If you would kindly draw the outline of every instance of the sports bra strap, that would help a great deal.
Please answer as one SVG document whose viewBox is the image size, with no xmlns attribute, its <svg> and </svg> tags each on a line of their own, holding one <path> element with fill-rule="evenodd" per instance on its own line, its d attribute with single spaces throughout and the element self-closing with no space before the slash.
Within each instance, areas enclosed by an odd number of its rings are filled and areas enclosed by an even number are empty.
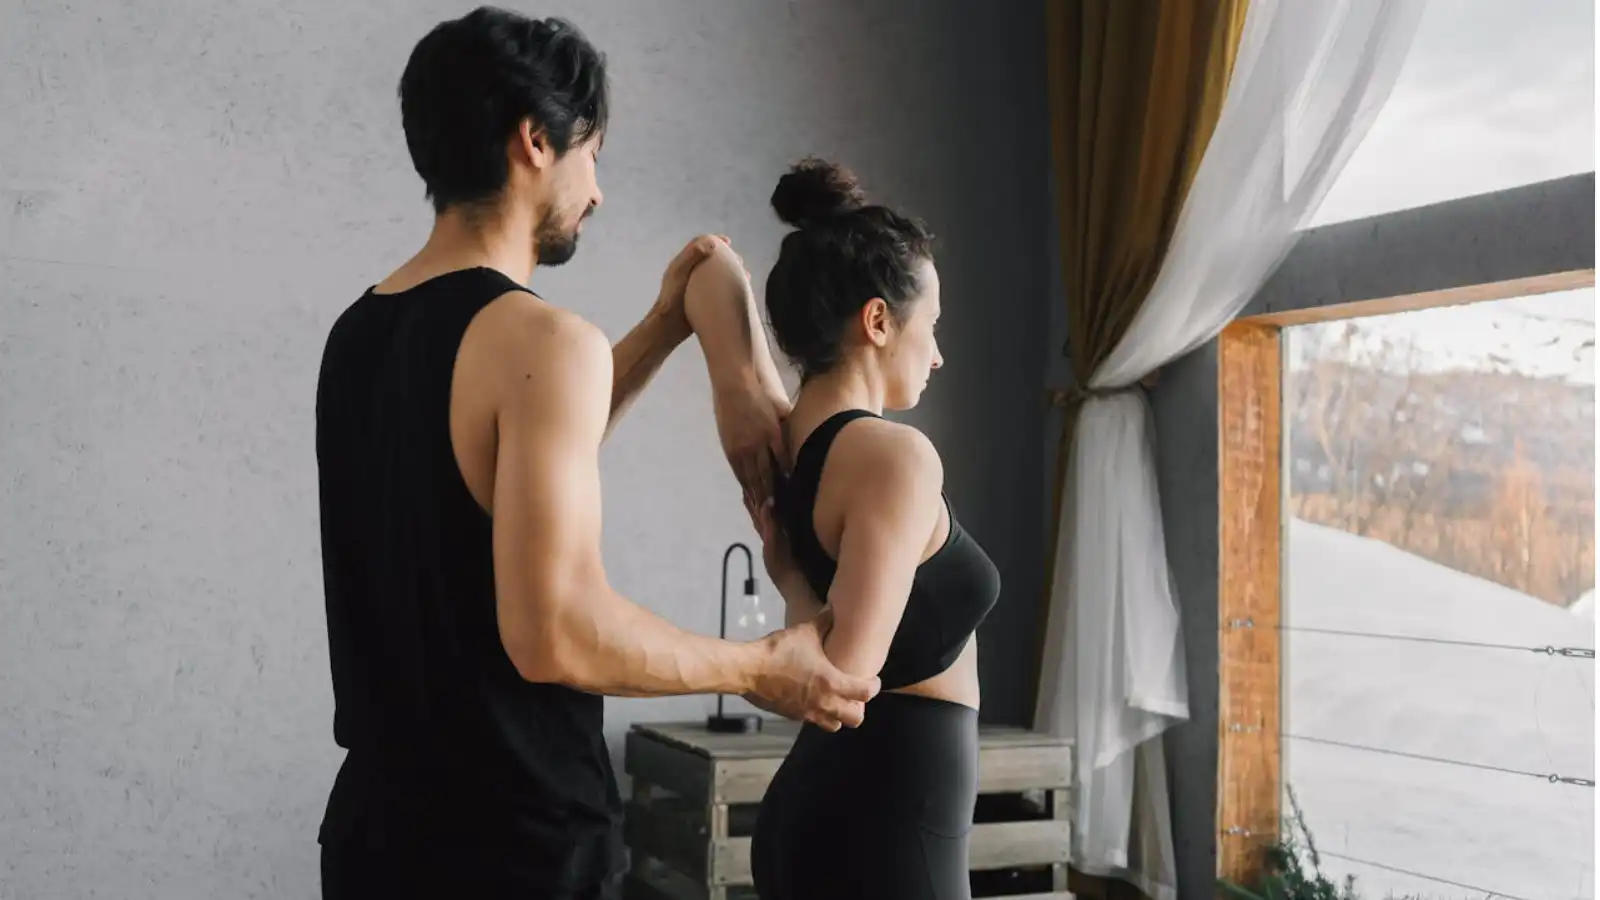
<svg viewBox="0 0 1600 900">
<path fill-rule="evenodd" d="M 874 413 L 860 409 L 846 409 L 831 416 L 815 428 L 806 438 L 796 456 L 796 462 L 792 478 L 809 485 L 813 492 L 820 480 L 821 470 L 832 444 L 843 427 L 853 421 L 863 418 L 881 418 Z"/>
</svg>

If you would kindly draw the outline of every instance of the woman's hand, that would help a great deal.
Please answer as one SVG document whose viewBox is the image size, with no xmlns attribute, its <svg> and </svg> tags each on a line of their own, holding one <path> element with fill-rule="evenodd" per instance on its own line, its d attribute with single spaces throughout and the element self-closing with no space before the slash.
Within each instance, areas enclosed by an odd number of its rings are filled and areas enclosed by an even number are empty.
<svg viewBox="0 0 1600 900">
<path fill-rule="evenodd" d="M 788 538 L 776 519 L 774 508 L 774 501 L 770 498 L 757 505 L 747 496 L 745 506 L 763 543 L 763 563 L 770 579 L 777 585 L 781 585 L 799 573 L 793 558 Z"/>
<path fill-rule="evenodd" d="M 788 536 L 776 520 L 773 504 L 768 501 L 757 508 L 748 503 L 746 507 L 763 542 L 763 564 L 773 585 L 785 606 L 785 625 L 789 626 L 813 620 L 829 612 L 823 601 L 819 599 L 794 559 Z M 821 620 L 824 638 L 832 623 L 831 614 Z"/>
</svg>

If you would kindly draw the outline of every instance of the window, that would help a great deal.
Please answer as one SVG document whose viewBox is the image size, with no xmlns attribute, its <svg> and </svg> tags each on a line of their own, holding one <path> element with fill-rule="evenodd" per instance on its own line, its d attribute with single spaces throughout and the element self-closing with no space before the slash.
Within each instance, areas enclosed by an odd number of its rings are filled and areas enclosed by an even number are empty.
<svg viewBox="0 0 1600 900">
<path fill-rule="evenodd" d="M 1428 5 L 1396 86 L 1311 223 L 1316 225 L 1349 220 L 1591 171 L 1595 156 L 1595 0 L 1541 0 L 1535 3 L 1509 3 L 1502 0 L 1453 0 Z"/>
<path fill-rule="evenodd" d="M 1282 345 L 1285 518 L 1282 611 L 1282 779 L 1295 793 L 1330 875 L 1356 875 L 1362 896 L 1459 896 L 1445 881 L 1526 898 L 1594 896 L 1594 665 L 1595 479 L 1594 292 L 1585 290 L 1285 328 Z"/>
</svg>

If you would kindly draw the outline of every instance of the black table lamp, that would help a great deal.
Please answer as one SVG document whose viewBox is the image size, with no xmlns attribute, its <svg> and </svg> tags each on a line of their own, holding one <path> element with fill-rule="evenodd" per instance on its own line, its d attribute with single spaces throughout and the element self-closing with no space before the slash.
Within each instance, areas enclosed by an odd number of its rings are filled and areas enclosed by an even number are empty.
<svg viewBox="0 0 1600 900">
<path fill-rule="evenodd" d="M 759 608 L 759 598 L 753 571 L 753 557 L 747 545 L 736 542 L 728 547 L 723 556 L 721 586 L 721 622 L 719 636 L 726 640 L 728 612 L 727 571 L 729 561 L 736 550 L 743 551 L 746 560 L 747 576 L 744 582 L 743 607 L 737 621 L 741 627 L 746 626 L 753 620 L 757 625 L 765 624 L 765 617 Z M 708 730 L 719 733 L 753 733 L 761 730 L 762 722 L 761 717 L 755 714 L 743 713 L 729 715 L 724 713 L 724 697 L 720 693 L 717 698 L 717 712 L 707 719 Z"/>
</svg>

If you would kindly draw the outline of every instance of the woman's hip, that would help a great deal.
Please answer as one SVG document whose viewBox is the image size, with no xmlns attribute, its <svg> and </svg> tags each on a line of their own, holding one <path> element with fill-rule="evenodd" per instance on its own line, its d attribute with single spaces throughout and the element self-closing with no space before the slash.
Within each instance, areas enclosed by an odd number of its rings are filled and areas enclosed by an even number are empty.
<svg viewBox="0 0 1600 900">
<path fill-rule="evenodd" d="M 869 703 L 862 726 L 831 733 L 805 725 L 772 783 L 763 804 L 763 815 L 825 822 L 835 828 L 839 821 L 864 818 L 919 826 L 936 834 L 960 836 L 970 828 L 977 789 L 978 743 L 976 710 L 957 703 L 914 695 L 883 693 Z"/>
</svg>

